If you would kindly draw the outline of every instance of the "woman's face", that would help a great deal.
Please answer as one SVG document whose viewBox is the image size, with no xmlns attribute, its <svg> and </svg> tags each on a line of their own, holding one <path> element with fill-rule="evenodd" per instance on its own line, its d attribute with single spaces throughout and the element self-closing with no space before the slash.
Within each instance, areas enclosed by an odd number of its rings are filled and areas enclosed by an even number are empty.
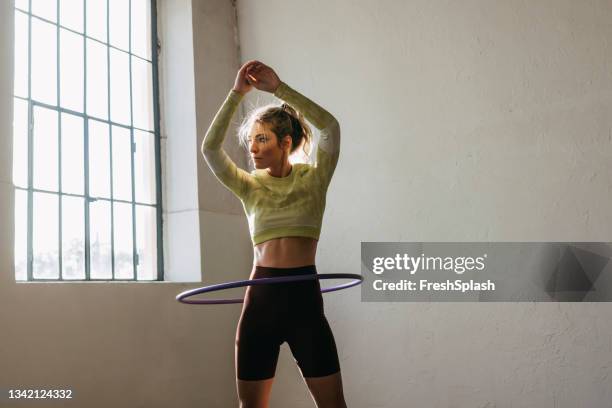
<svg viewBox="0 0 612 408">
<path fill-rule="evenodd" d="M 280 166 L 284 159 L 283 155 L 288 156 L 288 148 L 286 153 L 279 147 L 276 135 L 269 129 L 269 125 L 264 123 L 256 122 L 252 126 L 248 139 L 249 150 L 256 169 L 263 169 Z M 285 140 L 285 149 L 289 146 Z"/>
</svg>

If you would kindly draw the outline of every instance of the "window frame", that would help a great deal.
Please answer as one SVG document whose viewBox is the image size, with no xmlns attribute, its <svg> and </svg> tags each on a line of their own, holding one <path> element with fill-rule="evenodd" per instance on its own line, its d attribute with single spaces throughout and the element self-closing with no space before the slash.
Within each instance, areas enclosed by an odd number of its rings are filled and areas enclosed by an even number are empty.
<svg viewBox="0 0 612 408">
<path fill-rule="evenodd" d="M 87 35 L 87 0 L 83 0 L 83 33 L 79 32 L 60 24 L 60 0 L 56 0 L 56 22 L 47 19 L 32 13 L 32 0 L 28 0 L 28 11 L 21 9 L 15 3 L 13 18 L 19 13 L 23 13 L 28 19 L 28 62 L 27 97 L 17 96 L 13 91 L 13 100 L 18 99 L 27 102 L 27 187 L 14 185 L 14 190 L 27 192 L 26 279 L 16 282 L 88 282 L 92 281 L 117 282 L 128 281 L 147 282 L 164 280 L 163 258 L 162 191 L 159 80 L 158 56 L 160 48 L 157 25 L 157 0 L 149 0 L 151 16 L 150 24 L 151 32 L 151 60 L 132 53 L 132 0 L 128 0 L 128 46 L 130 97 L 130 125 L 111 121 L 111 82 L 110 49 L 115 49 L 125 53 L 126 51 L 110 44 L 110 0 L 104 0 L 106 4 L 106 38 L 105 42 Z M 33 251 L 33 200 L 35 192 L 55 194 L 58 199 L 58 233 L 57 242 L 58 278 L 34 278 L 33 273 L 34 256 Z M 54 25 L 56 33 L 56 105 L 50 105 L 44 102 L 32 100 L 32 20 L 35 18 Z M 57 192 L 33 187 L 33 164 L 34 110 L 35 106 L 52 110 L 57 116 Z M 60 28 L 82 36 L 83 42 L 83 113 L 60 106 Z M 84 210 L 84 269 L 85 277 L 81 279 L 67 279 L 63 278 L 62 263 L 63 254 L 62 241 L 62 198 L 65 196 L 82 198 Z M 63 112 L 83 119 L 83 168 L 84 183 L 82 195 L 62 192 L 62 116 Z M 98 200 L 110 202 L 111 278 L 91 279 L 90 204 Z M 91 120 L 102 122 L 108 126 L 110 198 L 89 196 L 89 124 Z M 88 40 L 97 42 L 106 46 L 107 76 L 107 120 L 87 114 L 87 48 Z M 135 169 L 134 165 L 136 148 L 134 141 L 134 131 L 141 131 L 152 135 L 154 142 L 154 150 L 155 204 L 136 202 Z M 153 279 L 138 279 L 138 268 L 139 260 L 136 237 L 137 205 L 155 208 L 156 238 L 156 252 L 157 276 Z M 151 63 L 152 85 L 153 130 L 134 127 L 133 88 L 133 57 Z M 114 202 L 131 204 L 132 226 L 132 278 L 115 278 L 115 237 Z M 113 126 L 127 129 L 130 133 L 131 201 L 114 198 L 113 190 Z"/>
</svg>

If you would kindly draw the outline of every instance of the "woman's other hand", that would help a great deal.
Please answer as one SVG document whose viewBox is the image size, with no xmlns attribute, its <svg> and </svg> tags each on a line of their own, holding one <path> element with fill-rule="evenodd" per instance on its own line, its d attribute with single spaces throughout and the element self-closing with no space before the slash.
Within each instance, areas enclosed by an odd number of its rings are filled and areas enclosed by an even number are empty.
<svg viewBox="0 0 612 408">
<path fill-rule="evenodd" d="M 250 91 L 254 87 L 247 79 L 247 70 L 258 61 L 252 60 L 245 63 L 240 69 L 237 74 L 234 85 L 233 90 L 238 92 L 244 95 Z"/>
<path fill-rule="evenodd" d="M 246 79 L 250 84 L 259 90 L 274 93 L 280 84 L 281 82 L 278 76 L 272 68 L 258 61 L 254 61 L 254 64 L 250 65 L 246 68 Z"/>
</svg>

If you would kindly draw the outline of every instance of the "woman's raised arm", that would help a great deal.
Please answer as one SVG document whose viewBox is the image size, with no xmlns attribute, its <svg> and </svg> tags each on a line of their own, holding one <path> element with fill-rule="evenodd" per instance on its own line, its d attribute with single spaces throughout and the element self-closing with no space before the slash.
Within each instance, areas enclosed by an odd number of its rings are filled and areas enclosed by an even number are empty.
<svg viewBox="0 0 612 408">
<path fill-rule="evenodd" d="M 246 69 L 255 62 L 249 61 L 241 67 L 237 75 L 233 89 L 229 92 L 224 102 L 215 116 L 204 137 L 201 148 L 201 151 L 208 165 L 219 180 L 224 185 L 240 198 L 244 197 L 247 192 L 249 176 L 247 172 L 237 167 L 224 150 L 222 146 L 229 124 L 245 94 L 249 92 L 252 88 L 246 79 Z"/>
</svg>

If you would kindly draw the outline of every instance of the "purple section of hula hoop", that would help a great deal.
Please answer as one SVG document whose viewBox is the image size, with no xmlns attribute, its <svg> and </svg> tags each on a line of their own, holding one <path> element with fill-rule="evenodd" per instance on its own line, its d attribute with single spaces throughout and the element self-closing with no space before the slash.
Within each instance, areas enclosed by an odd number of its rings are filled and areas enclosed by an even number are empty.
<svg viewBox="0 0 612 408">
<path fill-rule="evenodd" d="M 256 285 L 271 284 L 287 282 L 294 282 L 318 279 L 354 279 L 356 281 L 323 289 L 322 288 L 321 293 L 330 292 L 348 288 L 359 284 L 363 281 L 363 277 L 357 274 L 335 273 L 330 274 L 319 274 L 305 275 L 287 276 L 268 278 L 262 278 L 230 282 L 203 287 L 185 291 L 177 295 L 176 299 L 180 302 L 188 304 L 222 304 L 243 303 L 243 298 L 227 299 L 199 300 L 188 300 L 187 298 L 199 294 L 227 289 Z"/>
</svg>

